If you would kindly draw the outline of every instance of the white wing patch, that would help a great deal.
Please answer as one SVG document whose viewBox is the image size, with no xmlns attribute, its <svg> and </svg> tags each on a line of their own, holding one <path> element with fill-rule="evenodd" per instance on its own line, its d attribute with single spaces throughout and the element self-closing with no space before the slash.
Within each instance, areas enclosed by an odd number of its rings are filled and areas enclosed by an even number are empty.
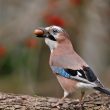
<svg viewBox="0 0 110 110">
<path fill-rule="evenodd" d="M 83 75 L 81 73 L 77 71 L 77 74 L 79 77 Z"/>
</svg>

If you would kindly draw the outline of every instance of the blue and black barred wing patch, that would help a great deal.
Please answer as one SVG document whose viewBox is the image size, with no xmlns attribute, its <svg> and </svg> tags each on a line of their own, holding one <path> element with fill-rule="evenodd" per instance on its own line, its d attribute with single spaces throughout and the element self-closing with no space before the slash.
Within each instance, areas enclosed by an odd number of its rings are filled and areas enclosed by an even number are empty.
<svg viewBox="0 0 110 110">
<path fill-rule="evenodd" d="M 69 72 L 66 72 L 64 68 L 60 67 L 52 66 L 51 68 L 53 72 L 62 76 L 66 78 L 70 78 L 70 74 L 67 73 Z"/>
<path fill-rule="evenodd" d="M 91 74 L 93 75 L 88 75 L 90 70 L 86 68 L 86 70 L 77 70 L 67 69 L 60 67 L 53 66 L 51 67 L 53 71 L 53 72 L 66 78 L 73 79 L 81 82 L 88 83 L 93 82 L 97 79 L 95 75 L 92 73 Z"/>
</svg>

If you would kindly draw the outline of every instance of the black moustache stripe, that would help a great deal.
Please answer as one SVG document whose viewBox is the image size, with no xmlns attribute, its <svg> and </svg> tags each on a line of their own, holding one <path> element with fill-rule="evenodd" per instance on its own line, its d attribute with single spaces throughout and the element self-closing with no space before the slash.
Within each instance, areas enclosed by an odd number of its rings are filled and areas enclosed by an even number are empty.
<svg viewBox="0 0 110 110">
<path fill-rule="evenodd" d="M 54 41 L 56 41 L 56 40 L 52 35 L 47 36 L 50 37 L 48 38 Z"/>
</svg>

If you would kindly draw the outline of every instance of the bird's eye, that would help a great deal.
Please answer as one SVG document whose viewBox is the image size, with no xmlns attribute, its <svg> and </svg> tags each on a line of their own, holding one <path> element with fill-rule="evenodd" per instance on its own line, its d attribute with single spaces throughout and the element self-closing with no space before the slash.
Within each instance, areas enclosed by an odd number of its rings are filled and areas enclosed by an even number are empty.
<svg viewBox="0 0 110 110">
<path fill-rule="evenodd" d="M 53 33 L 55 34 L 59 32 L 57 29 L 53 29 Z"/>
</svg>

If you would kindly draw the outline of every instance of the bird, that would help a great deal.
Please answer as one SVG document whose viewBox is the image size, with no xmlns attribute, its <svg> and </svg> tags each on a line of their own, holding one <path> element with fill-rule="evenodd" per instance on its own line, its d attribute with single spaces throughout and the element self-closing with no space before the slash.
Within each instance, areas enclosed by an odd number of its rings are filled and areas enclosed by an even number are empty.
<svg viewBox="0 0 110 110">
<path fill-rule="evenodd" d="M 57 106 L 62 103 L 65 98 L 70 94 L 74 92 L 78 89 L 82 90 L 81 91 L 81 95 L 80 100 L 81 103 L 83 101 L 86 90 L 91 89 L 93 89 L 106 94 L 109 95 L 110 95 L 110 90 L 104 87 L 104 86 L 91 68 L 78 54 L 73 47 L 72 42 L 71 42 L 69 34 L 62 28 L 58 26 L 52 25 L 53 26 L 44 27 L 46 28 L 41 27 L 34 30 L 34 35 L 35 33 L 36 37 L 43 38 L 45 39 L 45 43 L 47 44 L 50 49 L 50 55 L 49 64 L 51 69 L 55 75 L 57 77 L 58 81 L 63 89 L 64 93 L 63 97 L 56 103 L 56 107 Z"/>
</svg>

